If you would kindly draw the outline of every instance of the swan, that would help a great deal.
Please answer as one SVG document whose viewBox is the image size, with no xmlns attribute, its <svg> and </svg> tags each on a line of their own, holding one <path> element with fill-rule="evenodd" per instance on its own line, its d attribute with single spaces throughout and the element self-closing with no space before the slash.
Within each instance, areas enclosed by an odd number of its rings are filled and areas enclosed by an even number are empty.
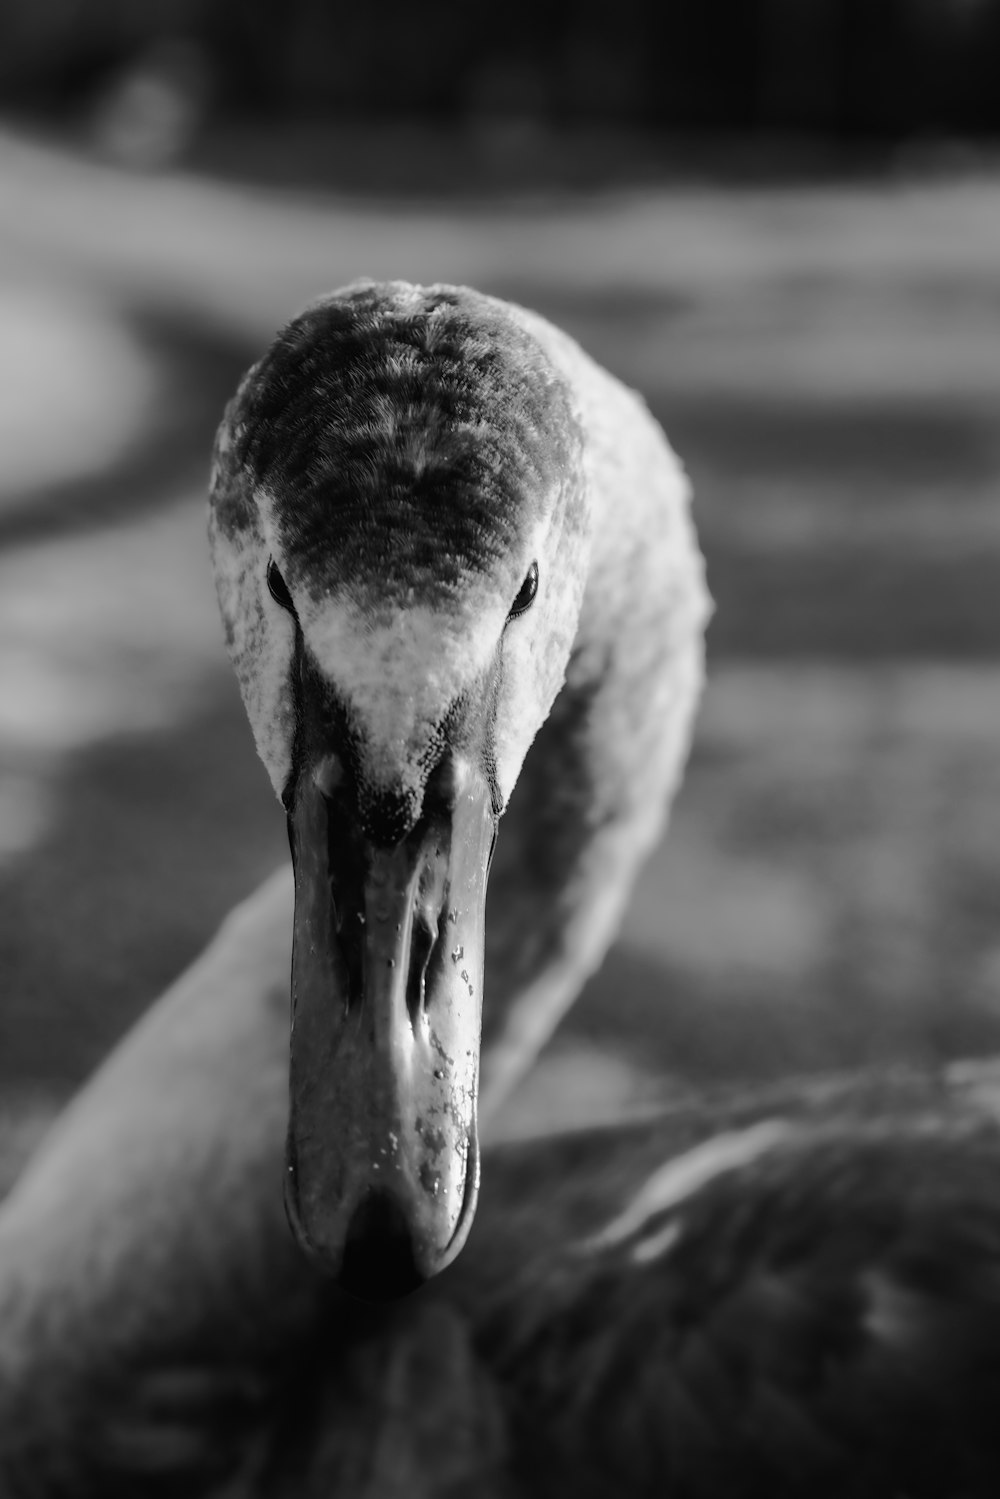
<svg viewBox="0 0 1000 1499">
<path fill-rule="evenodd" d="M 679 469 L 642 406 L 541 319 L 470 292 L 391 285 L 336 293 L 295 321 L 243 383 L 219 434 L 212 504 L 213 552 L 231 650 L 262 757 L 288 813 L 295 859 L 230 915 L 205 954 L 152 1009 L 65 1111 L 0 1208 L 0 1496 L 166 1495 L 267 1498 L 433 1494 L 642 1496 L 993 1495 L 999 1490 L 1000 1219 L 994 1186 L 1000 1161 L 1000 1085 L 989 1067 L 703 1100 L 642 1123 L 487 1150 L 486 1185 L 477 1220 L 477 1026 L 484 1021 L 480 1118 L 487 1126 L 603 951 L 681 769 L 699 686 L 706 597 Z M 479 514 L 470 534 L 446 524 L 447 588 L 428 589 L 423 570 L 438 554 L 408 536 L 407 496 L 483 498 L 515 518 L 500 537 Z M 332 571 L 308 567 L 320 515 L 297 497 L 388 500 L 385 526 L 362 523 Z M 314 434 L 308 413 L 339 393 L 359 403 L 349 425 Z M 287 1006 L 291 929 L 295 936 L 290 1128 Z M 483 994 L 483 884 L 499 824 L 491 887 Z M 449 1063 L 426 1074 L 423 1015 Z M 306 1257 L 286 1229 L 280 1183 L 287 1179 L 290 1215 Z M 436 1108 L 440 1145 L 415 1126 Z M 388 1300 L 371 1306 L 340 1286 Z M 419 1297 L 391 1299 L 422 1279 Z"/>
</svg>

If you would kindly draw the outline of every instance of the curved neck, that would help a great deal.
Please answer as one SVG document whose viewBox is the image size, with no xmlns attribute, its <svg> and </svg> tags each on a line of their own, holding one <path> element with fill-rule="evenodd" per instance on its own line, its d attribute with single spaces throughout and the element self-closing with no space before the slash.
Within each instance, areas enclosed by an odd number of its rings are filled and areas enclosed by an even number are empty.
<svg viewBox="0 0 1000 1499">
<path fill-rule="evenodd" d="M 490 888 L 480 1117 L 487 1128 L 600 962 L 614 938 L 637 873 L 658 837 L 684 765 L 703 679 L 703 630 L 710 608 L 701 557 L 688 514 L 688 484 L 679 463 L 641 399 L 589 359 L 569 338 L 528 313 L 523 315 L 575 392 L 581 429 L 588 435 L 584 459 L 593 524 L 589 574 L 565 684 L 530 750 L 500 830 Z"/>
</svg>

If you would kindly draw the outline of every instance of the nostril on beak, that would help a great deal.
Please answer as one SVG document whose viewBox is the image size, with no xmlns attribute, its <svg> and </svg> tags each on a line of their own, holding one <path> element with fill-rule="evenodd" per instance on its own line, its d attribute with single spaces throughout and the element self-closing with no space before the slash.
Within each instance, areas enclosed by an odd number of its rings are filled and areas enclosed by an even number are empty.
<svg viewBox="0 0 1000 1499">
<path fill-rule="evenodd" d="M 426 1008 L 426 996 L 427 974 L 438 938 L 438 928 L 430 922 L 425 911 L 415 912 L 411 937 L 410 967 L 407 977 L 407 1005 L 411 1020 L 414 1023 Z"/>
<path fill-rule="evenodd" d="M 399 1299 L 419 1288 L 427 1278 L 417 1268 L 411 1231 L 402 1210 L 391 1196 L 382 1192 L 370 1192 L 359 1203 L 349 1225 L 340 1269 L 337 1279 L 342 1288 L 353 1296 L 366 1301 L 381 1302 Z"/>
</svg>

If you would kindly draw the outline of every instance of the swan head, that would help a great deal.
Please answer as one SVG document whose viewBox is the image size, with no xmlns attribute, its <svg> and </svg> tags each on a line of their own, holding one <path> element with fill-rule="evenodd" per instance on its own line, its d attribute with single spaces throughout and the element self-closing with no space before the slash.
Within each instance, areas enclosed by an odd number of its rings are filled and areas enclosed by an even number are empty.
<svg viewBox="0 0 1000 1499">
<path fill-rule="evenodd" d="M 353 1291 L 377 1300 L 407 1292 L 450 1262 L 469 1233 L 478 1188 L 477 1099 L 487 877 L 497 828 L 529 746 L 562 685 L 580 609 L 591 532 L 581 427 L 569 386 L 517 310 L 465 289 L 364 283 L 323 298 L 292 322 L 244 379 L 216 439 L 209 531 L 227 641 L 260 755 L 287 813 L 295 879 L 289 1122 L 285 1198 L 291 1225 L 302 1246 Z"/>
</svg>

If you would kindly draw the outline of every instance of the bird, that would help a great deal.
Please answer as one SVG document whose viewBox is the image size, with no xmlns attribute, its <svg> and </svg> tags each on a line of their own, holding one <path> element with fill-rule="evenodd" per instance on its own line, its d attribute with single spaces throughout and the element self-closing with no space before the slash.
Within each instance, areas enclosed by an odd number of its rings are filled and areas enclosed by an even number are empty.
<svg viewBox="0 0 1000 1499">
<path fill-rule="evenodd" d="M 701 681 L 707 597 L 680 467 L 640 402 L 537 316 L 462 289 L 363 284 L 322 299 L 288 327 L 241 384 L 217 439 L 210 522 L 222 618 L 258 748 L 288 816 L 294 860 L 231 914 L 205 955 L 151 1009 L 59 1119 L 0 1207 L 0 1494 L 5 1499 L 138 1495 L 261 1499 L 670 1495 L 675 1499 L 992 1497 L 1000 1487 L 995 1415 L 1000 1388 L 1000 1094 L 995 1067 L 789 1083 L 755 1093 L 707 1095 L 646 1120 L 491 1146 L 489 1125 L 602 954 L 681 772 Z M 484 963 L 483 896 L 490 860 L 489 950 Z M 484 1184 L 477 1212 L 479 1121 L 484 1120 Z M 483 1020 L 481 1109 L 475 1100 L 479 1019 Z M 290 1069 L 287 1057 L 289 960 L 293 1015 Z M 435 1109 L 441 1138 L 416 1127 Z"/>
</svg>

